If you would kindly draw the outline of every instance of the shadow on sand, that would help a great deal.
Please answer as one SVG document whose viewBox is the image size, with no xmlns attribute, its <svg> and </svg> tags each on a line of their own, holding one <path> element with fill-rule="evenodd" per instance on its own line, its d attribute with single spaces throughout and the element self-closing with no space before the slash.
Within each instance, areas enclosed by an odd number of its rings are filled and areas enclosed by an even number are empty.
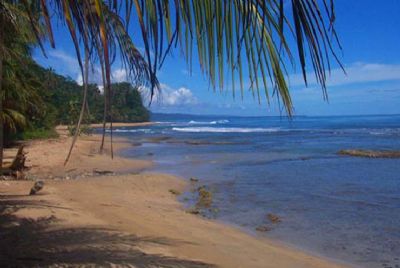
<svg viewBox="0 0 400 268">
<path fill-rule="evenodd" d="M 91 267 L 136 267 L 140 268 L 161 267 L 187 267 L 191 268 L 204 267 L 215 267 L 212 265 L 195 261 L 186 260 L 155 254 L 144 253 L 137 247 L 148 244 L 165 245 L 176 245 L 188 242 L 156 237 L 140 237 L 105 228 L 61 228 L 55 224 L 58 220 L 53 216 L 36 220 L 20 219 L 11 214 L 20 208 L 48 206 L 51 205 L 33 200 L 21 200 L 16 196 L 0 196 L 0 267 L 44 267 L 48 266 L 65 267 L 74 267 L 78 266 Z"/>
</svg>

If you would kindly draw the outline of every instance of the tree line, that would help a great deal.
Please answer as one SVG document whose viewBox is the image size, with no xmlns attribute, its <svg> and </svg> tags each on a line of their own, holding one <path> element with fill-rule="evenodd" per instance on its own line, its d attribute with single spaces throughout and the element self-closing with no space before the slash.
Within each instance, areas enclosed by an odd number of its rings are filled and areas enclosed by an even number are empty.
<svg viewBox="0 0 400 268">
<path fill-rule="evenodd" d="M 23 66 L 19 65 L 12 67 L 25 70 L 15 70 L 15 72 L 24 72 L 24 88 L 16 89 L 17 82 L 6 79 L 4 85 L 5 96 L 4 100 L 5 122 L 4 126 L 5 140 L 6 145 L 17 139 L 43 138 L 55 135 L 54 127 L 61 124 L 71 126 L 72 130 L 79 117 L 80 109 L 83 98 L 83 86 L 79 84 L 71 78 L 57 74 L 52 68 L 47 69 L 40 66 L 30 58 Z M 128 82 L 110 84 L 113 90 L 111 113 L 114 122 L 143 122 L 149 120 L 149 112 L 143 104 L 140 92 Z M 104 114 L 104 94 L 96 84 L 88 84 L 87 101 L 87 112 L 83 119 L 83 123 L 102 123 Z"/>
</svg>

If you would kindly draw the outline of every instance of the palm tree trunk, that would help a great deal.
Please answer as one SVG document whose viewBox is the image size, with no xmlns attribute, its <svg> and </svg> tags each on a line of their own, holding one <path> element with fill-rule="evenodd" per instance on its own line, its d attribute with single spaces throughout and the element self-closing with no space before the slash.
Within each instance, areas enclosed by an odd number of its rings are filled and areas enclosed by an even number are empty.
<svg viewBox="0 0 400 268">
<path fill-rule="evenodd" d="M 107 113 L 107 97 L 105 80 L 104 67 L 102 57 L 102 55 L 99 55 L 100 60 L 101 64 L 101 70 L 103 85 L 104 106 L 103 117 L 102 137 L 101 142 L 100 149 L 100 153 L 102 153 L 104 148 L 105 137 L 106 131 Z"/>
<path fill-rule="evenodd" d="M 73 149 L 77 139 L 80 133 L 80 129 L 86 107 L 88 110 L 88 104 L 87 100 L 88 88 L 89 66 L 89 51 L 87 43 L 88 43 L 88 34 L 85 27 L 84 36 L 85 60 L 84 70 L 80 70 L 82 71 L 83 82 L 84 86 L 84 91 L 81 109 L 79 119 L 76 125 L 74 136 L 66 159 L 64 163 L 64 167 L 67 164 L 70 158 Z"/>
<path fill-rule="evenodd" d="M 4 28 L 3 17 L 1 13 L 0 15 L 0 174 L 2 174 L 3 162 L 3 153 L 4 145 L 3 141 L 4 137 L 4 132 L 3 111 L 3 90 L 2 86 L 3 74 L 3 53 L 4 45 L 3 47 L 4 37 Z"/>
</svg>

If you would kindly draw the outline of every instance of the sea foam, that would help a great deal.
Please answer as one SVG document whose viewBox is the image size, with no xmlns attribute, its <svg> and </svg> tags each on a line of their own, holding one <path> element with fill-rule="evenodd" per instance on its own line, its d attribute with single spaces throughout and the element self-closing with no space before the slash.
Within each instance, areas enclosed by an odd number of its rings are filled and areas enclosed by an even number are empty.
<svg viewBox="0 0 400 268">
<path fill-rule="evenodd" d="M 263 132 L 277 132 L 281 129 L 279 128 L 247 128 L 231 127 L 227 128 L 209 127 L 187 127 L 181 128 L 176 127 L 172 128 L 173 131 L 182 132 L 197 132 L 195 133 L 202 132 L 225 133 L 244 133 Z"/>
</svg>

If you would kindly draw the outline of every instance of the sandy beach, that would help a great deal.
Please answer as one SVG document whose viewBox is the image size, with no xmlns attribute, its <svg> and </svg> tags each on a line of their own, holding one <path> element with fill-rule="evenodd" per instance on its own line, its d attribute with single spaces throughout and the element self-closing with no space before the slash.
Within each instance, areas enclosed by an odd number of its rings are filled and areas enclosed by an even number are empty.
<svg viewBox="0 0 400 268">
<path fill-rule="evenodd" d="M 0 266 L 57 266 L 158 267 L 343 267 L 334 262 L 296 250 L 267 239 L 254 237 L 234 227 L 187 213 L 170 190 L 185 191 L 189 186 L 186 181 L 172 176 L 163 174 L 141 173 L 143 169 L 152 166 L 151 162 L 134 159 L 127 159 L 116 156 L 112 160 L 109 155 L 109 140 L 107 140 L 105 154 L 98 154 L 100 137 L 96 135 L 81 137 L 67 166 L 63 165 L 71 140 L 62 128 L 57 130 L 62 134 L 59 139 L 32 141 L 27 146 L 27 165 L 31 167 L 26 176 L 33 179 L 42 179 L 45 183 L 44 189 L 36 195 L 28 196 L 33 181 L 0 181 L 0 245 L 1 249 Z M 114 146 L 115 152 L 131 144 L 126 140 L 116 139 Z"/>
</svg>

